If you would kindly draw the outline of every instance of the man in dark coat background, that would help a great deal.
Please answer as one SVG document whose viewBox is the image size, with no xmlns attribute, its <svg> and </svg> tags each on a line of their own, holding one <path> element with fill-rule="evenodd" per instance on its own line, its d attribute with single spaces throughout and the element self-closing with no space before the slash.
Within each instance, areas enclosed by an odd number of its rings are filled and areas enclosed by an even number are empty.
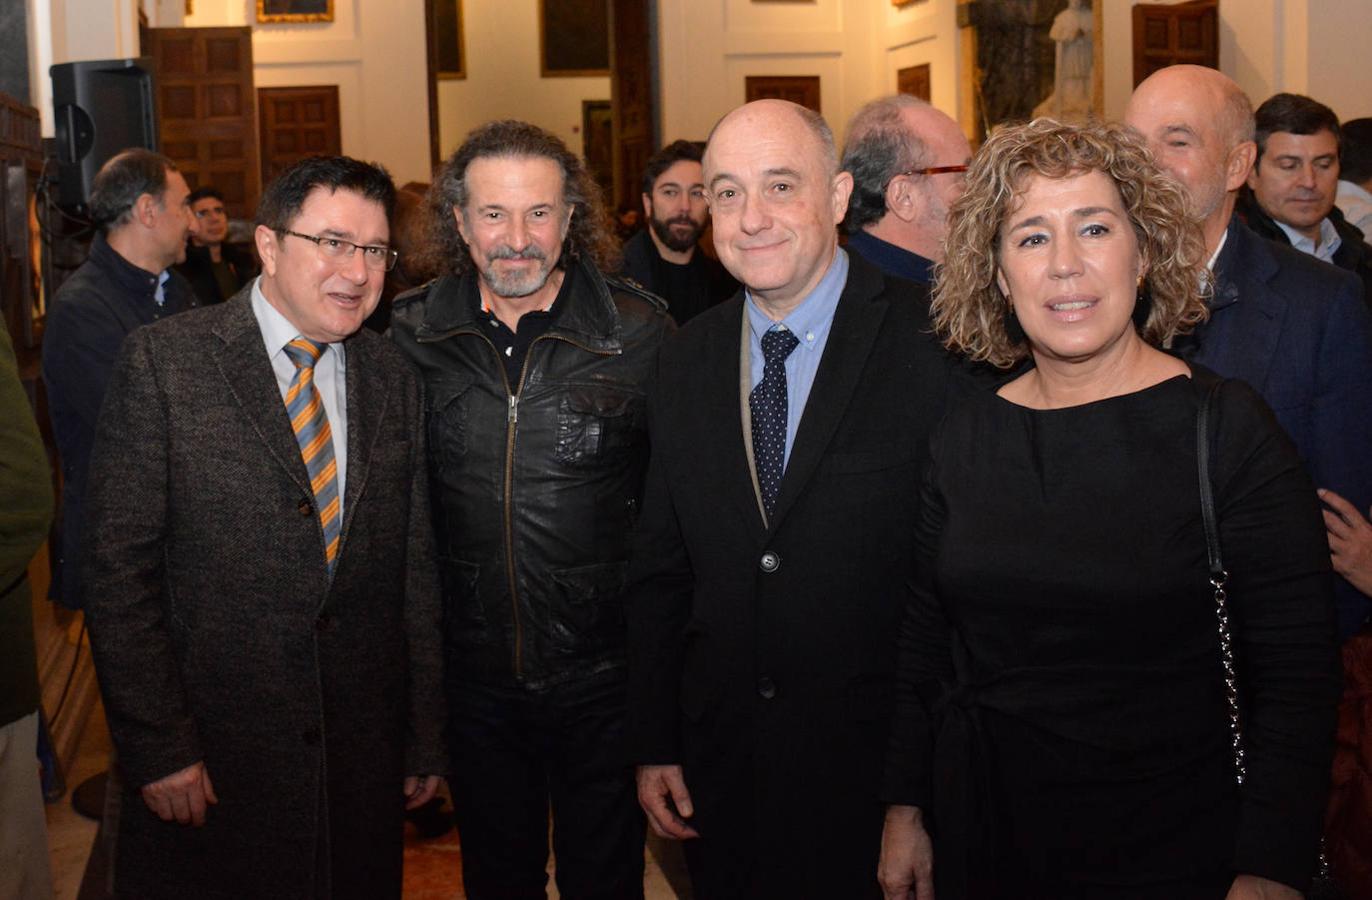
<svg viewBox="0 0 1372 900">
<path fill-rule="evenodd" d="M 929 431 L 942 415 L 954 380 L 952 362 L 928 333 L 927 294 L 911 282 L 893 279 L 837 246 L 836 226 L 845 215 L 852 179 L 840 171 L 831 131 L 817 113 L 773 99 L 742 106 L 717 124 L 705 155 L 705 177 L 720 257 L 746 291 L 695 319 L 664 347 L 648 403 L 652 454 L 629 588 L 630 733 L 639 775 L 639 798 L 656 833 L 683 840 L 698 898 L 880 897 L 876 870 L 884 810 L 877 794 L 892 702 L 897 627 L 911 570 L 918 487 Z"/>
<path fill-rule="evenodd" d="M 140 898 L 380 898 L 401 896 L 402 811 L 431 799 L 445 765 L 438 595 L 428 501 L 420 384 L 393 345 L 360 325 L 375 306 L 394 253 L 387 245 L 394 186 L 381 168 L 342 157 L 304 159 L 263 192 L 255 237 L 264 265 L 261 279 L 229 301 L 134 332 L 121 353 L 100 419 L 92 462 L 86 536 L 85 594 L 96 667 L 125 785 L 117 853 L 116 894 Z"/>
<path fill-rule="evenodd" d="M 50 597 L 68 608 L 80 609 L 78 546 L 82 528 L 83 497 L 96 422 L 114 363 L 124 338 L 136 328 L 197 306 L 190 284 L 170 267 L 184 257 L 187 236 L 194 224 L 189 212 L 187 183 L 169 158 L 143 149 L 129 149 L 109 159 L 93 180 L 89 206 L 100 233 L 94 238 L 87 261 L 61 285 L 52 299 L 45 323 L 41 366 L 62 473 L 62 491 Z"/>
<path fill-rule="evenodd" d="M 739 286 L 719 262 L 707 256 L 698 244 L 709 220 L 701 167 L 702 144 L 678 139 L 657 152 L 647 161 L 642 179 L 642 202 L 647 225 L 624 244 L 623 273 L 667 302 L 670 314 L 679 326 L 733 295 Z"/>
</svg>

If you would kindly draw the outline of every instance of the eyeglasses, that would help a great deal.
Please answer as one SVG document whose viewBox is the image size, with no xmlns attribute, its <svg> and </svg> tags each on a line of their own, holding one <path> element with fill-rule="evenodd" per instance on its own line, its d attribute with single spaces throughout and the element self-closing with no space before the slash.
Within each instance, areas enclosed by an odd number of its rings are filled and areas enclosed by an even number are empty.
<svg viewBox="0 0 1372 900">
<path fill-rule="evenodd" d="M 347 240 L 332 237 L 314 236 L 283 229 L 282 234 L 296 237 L 312 242 L 318 247 L 321 257 L 332 260 L 351 259 L 359 249 L 363 252 L 364 265 L 370 269 L 380 271 L 389 271 L 393 269 L 398 259 L 399 252 L 384 246 L 372 245 L 360 245 Z"/>
<path fill-rule="evenodd" d="M 965 164 L 952 165 L 932 167 L 910 170 L 898 173 L 903 176 L 920 175 L 930 175 L 950 173 L 964 173 L 968 171 L 969 166 Z"/>
</svg>

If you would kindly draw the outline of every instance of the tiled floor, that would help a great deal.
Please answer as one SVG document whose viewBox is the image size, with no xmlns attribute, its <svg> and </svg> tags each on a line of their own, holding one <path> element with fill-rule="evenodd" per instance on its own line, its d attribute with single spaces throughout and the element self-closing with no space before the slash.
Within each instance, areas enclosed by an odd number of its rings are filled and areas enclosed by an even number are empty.
<svg viewBox="0 0 1372 900">
<path fill-rule="evenodd" d="M 70 792 L 89 776 L 103 771 L 107 763 L 110 745 L 102 710 L 97 707 L 83 734 L 73 766 L 67 774 L 68 794 L 46 808 L 56 900 L 76 900 L 97 831 L 97 823 L 78 814 L 71 806 Z M 421 840 L 412 825 L 407 825 L 405 860 L 405 900 L 462 900 L 466 897 L 460 886 L 460 851 L 455 830 L 436 840 Z M 650 852 L 646 862 L 645 891 L 647 900 L 675 900 L 679 896 Z M 555 900 L 559 895 L 550 879 L 549 896 Z"/>
</svg>

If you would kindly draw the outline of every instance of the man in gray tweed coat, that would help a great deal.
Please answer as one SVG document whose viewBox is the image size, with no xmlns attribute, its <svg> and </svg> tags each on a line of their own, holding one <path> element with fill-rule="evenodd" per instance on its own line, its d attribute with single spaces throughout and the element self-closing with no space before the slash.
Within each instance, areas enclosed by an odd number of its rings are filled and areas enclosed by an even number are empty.
<svg viewBox="0 0 1372 900">
<path fill-rule="evenodd" d="M 268 187 L 259 206 L 256 239 L 263 276 L 230 301 L 136 331 L 124 344 L 99 421 L 90 475 L 84 582 L 95 662 L 126 787 L 116 860 L 116 894 L 135 898 L 383 898 L 400 896 L 403 810 L 431 799 L 444 767 L 440 634 L 418 379 L 393 345 L 359 327 L 377 303 L 386 271 L 396 260 L 387 243 L 394 188 L 384 169 L 346 158 L 314 158 L 294 165 Z"/>
</svg>

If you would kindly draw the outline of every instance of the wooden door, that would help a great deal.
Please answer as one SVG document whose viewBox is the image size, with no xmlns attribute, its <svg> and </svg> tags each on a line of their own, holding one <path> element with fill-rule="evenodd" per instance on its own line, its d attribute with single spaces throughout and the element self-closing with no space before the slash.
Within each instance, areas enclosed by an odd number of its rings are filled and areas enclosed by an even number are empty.
<svg viewBox="0 0 1372 900">
<path fill-rule="evenodd" d="M 761 99 L 780 99 L 790 101 L 820 113 L 820 76 L 745 76 L 745 101 L 750 102 Z"/>
<path fill-rule="evenodd" d="M 1193 0 L 1184 4 L 1138 4 L 1133 7 L 1133 77 L 1135 87 L 1156 70 L 1182 63 L 1218 68 L 1218 0 Z"/>
<path fill-rule="evenodd" d="M 175 161 L 191 187 L 210 184 L 222 192 L 229 217 L 250 219 L 254 216 L 260 191 L 251 34 L 251 27 L 216 28 L 157 28 L 143 30 L 144 54 L 153 57 L 157 91 L 158 117 L 162 152 Z"/>
<path fill-rule="evenodd" d="M 265 183 L 291 164 L 308 156 L 342 154 L 339 112 L 339 94 L 337 85 L 258 89 L 258 98 L 261 111 L 261 144 L 262 176 Z"/>
<path fill-rule="evenodd" d="M 612 210 L 626 203 L 637 205 L 641 189 L 640 180 L 648 159 L 656 149 L 654 98 L 652 87 L 652 56 L 655 45 L 649 26 L 649 0 L 610 0 L 611 93 L 613 146 L 613 190 L 606 203 Z"/>
</svg>

